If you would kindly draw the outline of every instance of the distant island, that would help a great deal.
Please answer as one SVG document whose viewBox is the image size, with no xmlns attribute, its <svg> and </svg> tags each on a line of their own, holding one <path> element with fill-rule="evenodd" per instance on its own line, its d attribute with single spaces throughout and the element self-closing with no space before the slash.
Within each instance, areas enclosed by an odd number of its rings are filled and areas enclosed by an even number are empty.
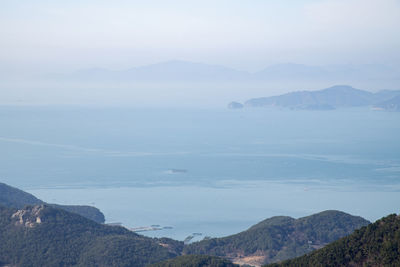
<svg viewBox="0 0 400 267">
<path fill-rule="evenodd" d="M 189 171 L 185 169 L 170 169 L 165 172 L 168 174 L 181 174 L 186 173 Z"/>
<path fill-rule="evenodd" d="M 228 108 L 231 109 L 240 109 L 244 107 L 244 105 L 238 102 L 232 101 L 234 102 L 230 102 L 228 105 Z"/>
<path fill-rule="evenodd" d="M 236 102 L 232 102 L 228 104 L 228 108 L 233 109 L 245 107 L 274 107 L 285 108 L 295 110 L 331 110 L 339 108 L 370 106 L 375 110 L 400 111 L 400 90 L 383 90 L 376 93 L 358 89 L 345 85 L 339 85 L 316 91 L 298 91 L 276 96 L 255 98 L 247 100 L 244 104 Z"/>
</svg>

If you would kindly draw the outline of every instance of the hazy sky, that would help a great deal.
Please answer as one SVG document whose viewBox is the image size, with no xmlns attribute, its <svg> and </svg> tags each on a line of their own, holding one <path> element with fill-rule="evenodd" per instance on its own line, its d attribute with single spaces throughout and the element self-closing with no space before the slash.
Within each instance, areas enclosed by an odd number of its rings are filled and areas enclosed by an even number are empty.
<svg viewBox="0 0 400 267">
<path fill-rule="evenodd" d="M 271 64 L 289 62 L 318 65 L 335 64 L 395 64 L 400 61 L 400 0 L 222 0 L 180 1 L 152 0 L 140 1 L 116 0 L 112 1 L 88 0 L 50 1 L 0 0 L 0 71 L 21 70 L 52 71 L 70 71 L 83 68 L 98 67 L 120 69 L 174 59 L 225 65 L 243 70 L 257 70 Z"/>
<path fill-rule="evenodd" d="M 243 101 L 252 97 L 266 96 L 296 90 L 317 90 L 337 84 L 349 84 L 357 88 L 370 90 L 389 89 L 399 89 L 397 81 L 376 80 L 373 84 L 366 74 L 366 81 L 340 80 L 301 84 L 296 81 L 285 80 L 274 84 L 197 84 L 193 85 L 157 84 L 153 86 L 110 84 L 70 84 L 62 82 L 52 82 L 47 73 L 71 73 L 81 69 L 100 68 L 119 70 L 171 60 L 180 60 L 223 65 L 241 70 L 256 71 L 277 63 L 294 63 L 310 65 L 365 64 L 394 65 L 399 69 L 400 55 L 400 0 L 171 0 L 147 0 L 143 1 L 125 0 L 74 0 L 62 1 L 40 0 L 0 0 L 0 103 L 11 104 L 105 104 L 145 106 L 225 106 L 228 101 L 236 100 Z"/>
</svg>

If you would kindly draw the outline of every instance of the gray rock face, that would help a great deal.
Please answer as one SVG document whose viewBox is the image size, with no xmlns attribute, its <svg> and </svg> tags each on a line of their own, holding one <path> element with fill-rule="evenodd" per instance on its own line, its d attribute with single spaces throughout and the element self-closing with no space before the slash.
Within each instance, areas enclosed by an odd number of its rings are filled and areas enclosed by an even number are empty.
<svg viewBox="0 0 400 267">
<path fill-rule="evenodd" d="M 37 205 L 35 206 L 28 206 L 23 209 L 19 210 L 12 215 L 11 218 L 16 220 L 15 223 L 16 226 L 24 226 L 29 228 L 33 228 L 36 225 L 41 223 L 42 221 L 40 217 L 40 212 L 44 209 L 44 205 Z"/>
</svg>

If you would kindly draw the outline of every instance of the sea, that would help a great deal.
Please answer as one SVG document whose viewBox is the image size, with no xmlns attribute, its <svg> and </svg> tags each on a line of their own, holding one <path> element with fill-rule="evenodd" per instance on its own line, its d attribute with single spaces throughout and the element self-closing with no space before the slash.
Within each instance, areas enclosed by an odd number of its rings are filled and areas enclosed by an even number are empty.
<svg viewBox="0 0 400 267">
<path fill-rule="evenodd" d="M 44 106 L 0 106 L 0 181 L 24 190 L 49 203 L 87 205 L 93 205 L 105 213 L 106 223 L 117 223 L 148 236 L 173 238 L 181 241 L 190 236 L 198 240 L 207 237 L 220 237 L 240 232 L 269 217 L 283 215 L 298 218 L 326 210 L 339 210 L 374 221 L 391 213 L 399 213 L 400 204 L 400 113 L 375 111 L 365 107 L 324 111 L 287 110 L 263 108 L 247 108 L 238 110 L 218 109 L 202 109 L 156 108 L 142 109 L 122 107 Z"/>
</svg>

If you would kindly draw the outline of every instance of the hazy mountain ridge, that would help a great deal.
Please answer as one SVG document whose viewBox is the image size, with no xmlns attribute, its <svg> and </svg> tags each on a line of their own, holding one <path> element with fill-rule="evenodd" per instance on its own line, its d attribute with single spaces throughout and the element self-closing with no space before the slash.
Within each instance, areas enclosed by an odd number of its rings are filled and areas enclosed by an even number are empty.
<svg viewBox="0 0 400 267">
<path fill-rule="evenodd" d="M 400 266 L 400 215 L 393 214 L 379 220 L 374 223 L 355 231 L 354 233 L 330 244 L 323 248 L 301 257 L 286 261 L 280 264 L 267 265 L 271 267 L 311 266 L 320 267 L 333 266 L 352 266 L 356 267 L 369 266 Z"/>
<path fill-rule="evenodd" d="M 320 213 L 297 219 L 284 216 L 273 217 L 265 220 L 253 226 L 245 231 L 231 236 L 200 241 L 186 246 L 184 249 L 184 254 L 203 254 L 224 257 L 233 261 L 237 262 L 257 265 L 284 260 L 305 254 L 314 250 L 351 233 L 357 229 L 370 223 L 366 219 L 337 211 L 325 211 Z"/>
<path fill-rule="evenodd" d="M 79 205 L 66 205 L 50 204 L 46 203 L 32 195 L 19 189 L 10 186 L 0 182 L 0 205 L 11 208 L 22 208 L 27 205 L 40 205 L 44 204 L 65 210 L 71 212 L 78 214 L 99 223 L 104 223 L 105 219 L 104 214 L 100 210 L 96 208 L 91 206 Z"/>
<path fill-rule="evenodd" d="M 339 85 L 316 91 L 298 91 L 276 96 L 256 98 L 251 99 L 246 101 L 244 105 L 246 107 L 278 107 L 294 109 L 332 109 L 344 107 L 372 106 L 384 101 L 386 101 L 400 95 L 400 91 L 385 90 L 375 93 L 363 90 L 353 88 L 353 87 L 345 85 Z"/>
<path fill-rule="evenodd" d="M 147 107 L 220 107 L 233 100 L 242 100 L 249 99 L 255 96 L 270 96 L 290 92 L 302 88 L 314 90 L 334 84 L 350 84 L 356 87 L 370 90 L 387 89 L 398 89 L 400 71 L 399 67 L 388 67 L 376 65 L 362 65 L 310 66 L 298 64 L 281 64 L 273 65 L 257 71 L 242 70 L 224 66 L 178 60 L 173 60 L 155 64 L 139 66 L 132 68 L 128 67 L 119 70 L 95 67 L 85 69 L 32 74 L 18 73 L 14 75 L 4 75 L 4 79 L 0 79 L 0 88 L 8 88 L 0 93 L 0 99 L 2 104 L 23 105 L 31 104 L 104 105 L 117 105 Z M 309 109 L 331 109 L 331 107 L 314 105 Z"/>
<path fill-rule="evenodd" d="M 155 82 L 162 81 L 187 82 L 191 81 L 196 82 L 225 81 L 223 82 L 240 81 L 248 82 L 265 81 L 284 81 L 289 79 L 293 81 L 317 81 L 360 80 L 399 80 L 400 70 L 396 68 L 392 67 L 377 65 L 348 65 L 326 66 L 312 66 L 291 63 L 271 65 L 261 70 L 253 72 L 238 70 L 225 66 L 179 60 L 172 60 L 153 64 L 140 66 L 123 70 L 111 70 L 100 68 L 85 69 L 68 74 L 48 74 L 41 78 L 70 81 L 109 81 L 120 82 L 124 81 L 139 82 Z"/>
<path fill-rule="evenodd" d="M 400 70 L 396 68 L 380 65 L 375 65 L 371 64 L 367 65 L 343 65 L 313 66 L 301 64 L 288 63 L 284 64 L 278 64 L 266 67 L 266 68 L 254 74 L 261 79 L 268 79 L 283 80 L 287 79 L 302 80 L 336 80 L 349 79 L 360 80 L 367 79 L 365 80 L 382 79 L 398 79 Z"/>
<path fill-rule="evenodd" d="M 244 80 L 251 79 L 251 74 L 245 71 L 241 71 L 222 66 L 176 60 L 171 60 L 154 64 L 141 66 L 119 71 L 96 68 L 82 70 L 67 74 L 56 74 L 46 75 L 45 78 L 58 80 L 88 82 L 97 82 L 101 81 L 116 82 L 169 82 L 210 81 L 221 81 Z"/>
</svg>

